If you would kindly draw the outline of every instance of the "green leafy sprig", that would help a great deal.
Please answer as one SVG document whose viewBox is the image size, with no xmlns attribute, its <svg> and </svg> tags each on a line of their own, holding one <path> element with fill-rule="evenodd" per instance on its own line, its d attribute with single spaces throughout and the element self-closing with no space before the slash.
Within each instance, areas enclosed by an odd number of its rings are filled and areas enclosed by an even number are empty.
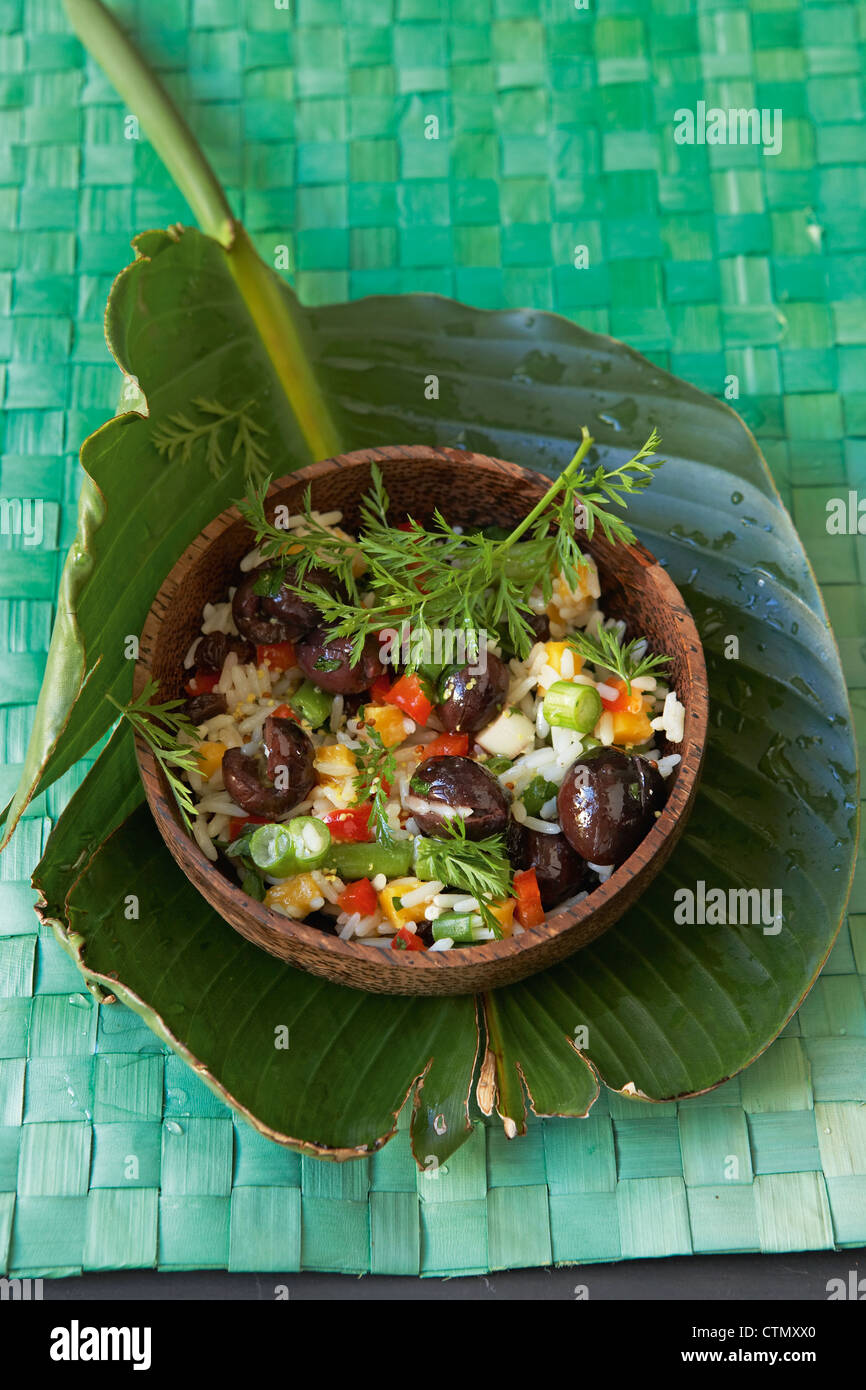
<svg viewBox="0 0 866 1390">
<path fill-rule="evenodd" d="M 369 727 L 365 732 L 365 740 L 361 748 L 355 751 L 356 769 L 354 787 L 356 804 L 370 799 L 371 811 L 368 824 L 379 843 L 390 845 L 395 842 L 387 817 L 386 810 L 389 797 L 386 784 L 390 786 L 397 777 L 396 762 L 393 751 L 385 745 L 379 731 Z"/>
<path fill-rule="evenodd" d="M 296 582 L 287 586 L 317 605 L 332 636 L 351 637 L 353 659 L 357 659 L 367 638 L 405 621 L 413 628 L 463 628 L 469 635 L 483 632 L 506 638 L 512 649 L 525 656 L 534 640 L 527 594 L 538 584 L 546 600 L 551 599 L 553 574 L 559 569 L 570 587 L 576 587 L 587 562 L 578 545 L 582 529 L 589 537 L 597 521 L 611 540 L 632 541 L 633 533 L 609 507 L 626 505 L 625 494 L 645 488 L 660 461 L 647 462 L 659 441 L 655 430 L 633 459 L 615 469 L 587 472 L 583 463 L 594 441 L 584 428 L 580 445 L 571 461 L 527 516 L 505 538 L 455 530 L 437 509 L 428 528 L 413 520 L 400 528 L 388 522 L 390 500 L 378 466 L 371 466 L 372 487 L 361 505 L 361 527 L 357 545 L 367 565 L 364 580 L 368 595 L 362 605 L 354 581 L 345 583 L 346 593 L 332 593 L 305 576 L 314 564 L 345 575 L 355 549 L 315 524 L 307 495 L 305 537 L 278 531 L 264 514 L 264 492 L 252 488 L 239 508 L 265 546 L 263 553 L 298 565 Z"/>
<path fill-rule="evenodd" d="M 178 774 L 198 771 L 199 766 L 196 747 L 180 741 L 186 737 L 197 743 L 196 729 L 186 714 L 182 712 L 183 700 L 175 699 L 160 703 L 150 703 L 159 690 L 156 683 L 150 677 L 139 695 L 123 706 L 110 695 L 105 695 L 147 745 L 165 776 L 187 830 L 192 832 L 192 822 L 196 814 L 190 786 Z"/>
<path fill-rule="evenodd" d="M 618 629 L 599 628 L 594 636 L 579 632 L 571 634 L 567 640 L 571 648 L 586 661 L 614 672 L 624 681 L 630 695 L 632 681 L 639 677 L 652 674 L 671 659 L 669 655 L 651 654 L 636 655 L 638 647 L 643 645 L 644 639 L 636 638 L 625 644 Z"/>
<path fill-rule="evenodd" d="M 353 562 L 357 548 L 321 524 L 314 514 L 310 486 L 305 491 L 303 509 L 304 522 L 300 526 L 287 531 L 268 517 L 265 502 L 272 478 L 268 477 L 259 483 L 251 479 L 246 496 L 237 502 L 238 509 L 252 531 L 264 561 L 274 561 L 272 569 L 263 578 L 262 592 L 277 592 L 282 585 L 289 570 L 293 572 L 304 593 L 308 592 L 309 584 L 304 584 L 305 577 L 311 568 L 329 570 L 353 602 L 360 605 L 360 598 L 353 572 Z"/>
<path fill-rule="evenodd" d="M 464 819 L 458 815 L 444 820 L 435 837 L 424 840 L 425 864 L 446 887 L 464 891 L 476 899 L 484 923 L 499 939 L 502 935 L 501 927 L 491 911 L 490 903 L 511 895 L 513 876 L 512 868 L 505 851 L 503 835 L 491 835 L 478 840 L 468 840 Z"/>
<path fill-rule="evenodd" d="M 597 522 L 609 541 L 630 544 L 635 541 L 634 533 L 624 520 L 609 509 L 613 506 L 628 507 L 627 497 L 643 490 L 651 483 L 654 473 L 665 461 L 654 456 L 661 439 L 654 428 L 651 435 L 639 451 L 629 460 L 618 468 L 607 471 L 601 464 L 590 474 L 582 468 L 573 478 L 571 490 L 577 513 L 578 524 L 591 539 Z"/>
<path fill-rule="evenodd" d="M 206 462 L 212 475 L 217 476 L 224 470 L 228 461 L 225 450 L 229 448 L 229 460 L 241 453 L 245 473 L 252 482 L 264 482 L 267 456 L 260 439 L 266 432 L 250 414 L 251 403 L 232 411 L 218 401 L 197 397 L 191 402 L 206 420 L 197 422 L 181 411 L 169 417 L 153 433 L 152 440 L 158 452 L 173 461 L 178 458 L 183 463 L 188 462 L 195 446 L 204 444 Z M 225 428 L 234 423 L 230 447 L 226 441 Z"/>
</svg>

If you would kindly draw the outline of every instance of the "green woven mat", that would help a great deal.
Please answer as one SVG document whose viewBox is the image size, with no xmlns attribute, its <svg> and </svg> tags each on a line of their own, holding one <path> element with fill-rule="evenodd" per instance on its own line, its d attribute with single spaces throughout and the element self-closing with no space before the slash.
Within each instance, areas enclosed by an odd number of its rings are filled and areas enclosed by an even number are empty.
<svg viewBox="0 0 866 1390">
<path fill-rule="evenodd" d="M 288 246 L 302 298 L 318 302 L 382 291 L 435 290 L 479 304 L 545 307 L 618 336 L 715 395 L 737 376 L 740 411 L 756 431 L 825 589 L 862 734 L 866 735 L 866 617 L 862 541 L 826 534 L 825 500 L 866 486 L 866 134 L 864 122 L 864 7 L 849 3 L 590 0 L 588 11 L 558 0 L 293 0 L 290 13 L 271 0 L 144 0 L 119 6 L 172 83 L 265 256 Z M 371 1162 L 334 1166 L 300 1158 L 264 1141 L 232 1115 L 123 1007 L 95 1008 L 60 949 L 37 933 L 27 880 L 51 821 L 81 777 L 76 771 L 37 803 L 0 865 L 0 1268 L 30 1274 L 143 1266 L 443 1273 L 693 1252 L 825 1248 L 866 1242 L 866 880 L 861 869 L 842 936 L 819 982 L 782 1038 L 745 1074 L 697 1101 L 649 1108 L 608 1094 L 585 1121 L 535 1121 L 525 1139 L 508 1144 L 497 1125 L 482 1126 L 435 1180 L 416 1174 L 403 1133 Z M 0 0 L 0 237 L 2 497 L 45 498 L 42 546 L 0 536 L 3 800 L 17 777 L 40 680 L 61 556 L 73 533 L 78 443 L 112 408 L 119 381 L 102 342 L 102 305 L 134 231 L 189 216 L 144 139 L 125 139 L 124 110 L 66 30 L 57 0 Z M 783 110 L 783 152 L 767 158 L 754 146 L 675 145 L 672 112 L 697 104 Z M 589 247 L 589 268 L 573 269 L 574 246 Z M 436 115 L 441 139 L 424 139 L 424 119 Z"/>
</svg>

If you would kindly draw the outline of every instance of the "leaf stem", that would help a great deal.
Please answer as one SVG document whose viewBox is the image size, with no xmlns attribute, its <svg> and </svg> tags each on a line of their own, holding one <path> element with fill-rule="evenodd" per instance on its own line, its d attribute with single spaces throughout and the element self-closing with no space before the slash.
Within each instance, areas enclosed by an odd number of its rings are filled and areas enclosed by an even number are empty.
<svg viewBox="0 0 866 1390">
<path fill-rule="evenodd" d="M 259 257 L 243 225 L 235 222 L 233 243 L 227 262 L 254 323 L 314 460 L 330 457 L 343 451 L 343 441 L 314 373 L 304 341 L 300 314 L 292 311 L 295 301 L 287 295 L 284 285 Z"/>
<path fill-rule="evenodd" d="M 582 429 L 582 441 L 571 461 L 536 505 L 501 544 L 500 555 L 520 538 L 546 508 L 555 495 L 560 491 L 568 479 L 579 467 L 594 441 L 584 425 Z"/>
<path fill-rule="evenodd" d="M 134 46 L 115 17 L 100 0 L 64 0 L 67 15 L 76 34 L 108 77 L 130 109 L 146 128 L 153 145 L 193 212 L 202 230 L 228 248 L 234 238 L 234 221 L 231 209 L 214 172 L 186 122 L 159 79 Z"/>
<path fill-rule="evenodd" d="M 139 116 L 155 148 L 191 208 L 203 232 L 215 239 L 229 254 L 227 262 L 314 460 L 342 453 L 342 438 L 313 372 L 297 312 L 280 279 L 262 262 L 241 223 L 236 220 L 215 174 L 190 129 L 161 82 L 101 0 L 63 0 L 74 30 L 133 112 Z"/>
</svg>

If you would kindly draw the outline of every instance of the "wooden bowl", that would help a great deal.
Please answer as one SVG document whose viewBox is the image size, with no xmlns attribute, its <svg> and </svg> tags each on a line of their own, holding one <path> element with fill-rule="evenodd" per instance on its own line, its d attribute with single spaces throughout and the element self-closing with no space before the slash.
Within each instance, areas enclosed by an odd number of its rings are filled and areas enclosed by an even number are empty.
<svg viewBox="0 0 866 1390">
<path fill-rule="evenodd" d="M 610 545 L 599 530 L 585 546 L 598 562 L 605 614 L 625 618 L 631 635 L 646 635 L 651 649 L 671 656 L 670 678 L 686 711 L 680 763 L 670 781 L 667 803 L 655 825 L 628 860 L 576 907 L 555 909 L 542 924 L 517 937 L 444 952 L 393 952 L 341 940 L 311 925 L 290 920 L 249 897 L 210 862 L 181 826 L 176 807 L 148 748 L 137 739 L 137 756 L 147 798 L 160 832 L 176 862 L 218 913 L 249 941 L 294 966 L 356 989 L 382 993 L 440 995 L 474 992 L 512 983 L 558 962 L 600 936 L 633 904 L 666 860 L 683 829 L 696 793 L 705 743 L 708 713 L 705 665 L 698 633 L 681 595 L 666 572 L 642 546 Z M 453 524 L 516 524 L 548 488 L 551 479 L 501 460 L 459 450 L 418 446 L 400 446 L 364 450 L 320 462 L 271 485 L 268 505 L 286 504 L 293 513 L 301 510 L 304 490 L 311 483 L 314 506 L 321 510 L 340 508 L 349 531 L 358 524 L 358 501 L 369 486 L 371 461 L 379 463 L 395 509 L 425 519 L 437 503 Z M 144 624 L 134 686 L 137 695 L 150 675 L 158 682 L 162 699 L 183 695 L 183 656 L 198 633 L 203 603 L 221 599 L 236 576 L 238 561 L 251 547 L 250 534 L 234 506 L 217 517 L 186 550 L 163 583 Z"/>
</svg>

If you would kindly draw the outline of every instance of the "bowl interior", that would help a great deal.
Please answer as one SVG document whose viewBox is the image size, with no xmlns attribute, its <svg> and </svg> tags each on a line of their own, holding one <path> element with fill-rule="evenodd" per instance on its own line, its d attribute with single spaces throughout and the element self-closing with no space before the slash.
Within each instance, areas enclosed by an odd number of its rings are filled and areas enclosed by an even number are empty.
<svg viewBox="0 0 866 1390">
<path fill-rule="evenodd" d="M 380 951 L 333 937 L 312 925 L 292 922 L 254 902 L 210 863 L 179 826 L 175 809 L 143 747 L 138 749 L 146 790 L 160 830 L 176 859 L 220 913 L 240 931 L 281 958 L 360 987 L 387 992 L 452 993 L 485 987 L 484 966 L 511 962 L 508 979 L 521 978 L 590 942 L 614 921 L 662 863 L 679 832 L 694 795 L 706 731 L 705 677 L 699 639 L 688 611 L 670 578 L 641 546 L 610 545 L 598 529 L 584 548 L 592 552 L 599 569 L 604 614 L 626 620 L 630 636 L 645 635 L 651 650 L 667 653 L 672 659 L 665 672 L 686 707 L 685 738 L 673 750 L 662 739 L 658 748 L 684 755 L 671 780 L 666 808 L 636 853 L 582 903 L 553 910 L 542 925 L 517 937 L 444 953 Z M 437 506 L 451 523 L 463 525 L 512 524 L 523 518 L 549 485 L 550 479 L 510 464 L 457 451 L 411 446 L 367 451 L 324 462 L 273 484 L 268 507 L 280 504 L 300 512 L 307 486 L 312 485 L 313 505 L 321 511 L 341 509 L 345 530 L 354 531 L 360 522 L 359 503 L 370 484 L 370 462 L 377 460 L 396 514 L 405 512 L 425 523 Z M 180 559 L 158 594 L 142 634 L 136 689 L 152 673 L 164 698 L 183 695 L 183 658 L 200 630 L 202 604 L 223 599 L 253 541 L 233 507 L 213 521 Z M 490 983 L 506 982 L 495 969 Z M 432 973 L 440 983 L 422 983 Z"/>
</svg>

